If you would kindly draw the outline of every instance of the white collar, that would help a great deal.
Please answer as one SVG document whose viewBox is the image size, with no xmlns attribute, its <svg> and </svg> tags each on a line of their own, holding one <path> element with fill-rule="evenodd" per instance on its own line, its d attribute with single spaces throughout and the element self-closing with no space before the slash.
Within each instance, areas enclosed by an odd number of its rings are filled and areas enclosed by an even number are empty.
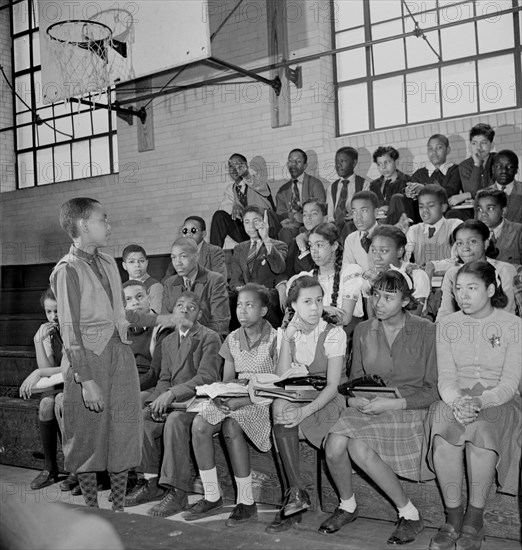
<svg viewBox="0 0 522 550">
<path fill-rule="evenodd" d="M 502 220 L 500 224 L 495 228 L 492 231 L 496 239 L 498 239 L 500 236 L 504 223 L 504 218 L 502 218 Z M 490 232 L 491 234 L 491 229 Z"/>
<path fill-rule="evenodd" d="M 340 178 L 339 180 L 339 184 L 343 184 L 341 183 L 345 180 L 348 181 L 348 184 L 353 183 L 355 182 L 355 178 L 356 174 L 354 172 L 352 175 L 346 178 Z"/>
<path fill-rule="evenodd" d="M 359 237 L 359 241 L 363 236 L 363 233 L 366 233 L 366 236 L 369 238 L 378 227 L 380 225 L 376 222 L 368 231 L 363 231 L 365 232 L 358 230 L 357 232 Z"/>
<path fill-rule="evenodd" d="M 180 337 L 186 337 L 188 333 L 191 330 L 189 329 L 188 329 L 184 331 L 178 330 Z"/>
<path fill-rule="evenodd" d="M 295 179 L 297 179 L 297 184 L 299 185 L 303 185 L 305 174 L 305 172 L 303 172 L 298 178 L 291 178 L 292 184 L 294 180 Z"/>
<path fill-rule="evenodd" d="M 455 164 L 451 162 L 446 162 L 438 168 L 445 177 L 449 169 L 450 168 Z M 435 167 L 432 163 L 428 163 L 426 167 L 428 171 L 428 175 L 430 178 L 432 174 L 436 171 L 437 167 Z"/>
<path fill-rule="evenodd" d="M 424 234 L 428 234 L 429 230 L 431 227 L 435 228 L 435 233 L 437 233 L 442 226 L 444 222 L 445 218 L 443 216 L 439 221 L 432 225 L 424 223 L 423 224 L 424 228 L 423 232 Z"/>
<path fill-rule="evenodd" d="M 514 181 L 511 182 L 511 183 L 505 186 L 503 186 L 497 183 L 495 183 L 497 189 L 505 192 L 507 196 L 511 195 L 512 192 L 514 188 Z"/>
</svg>

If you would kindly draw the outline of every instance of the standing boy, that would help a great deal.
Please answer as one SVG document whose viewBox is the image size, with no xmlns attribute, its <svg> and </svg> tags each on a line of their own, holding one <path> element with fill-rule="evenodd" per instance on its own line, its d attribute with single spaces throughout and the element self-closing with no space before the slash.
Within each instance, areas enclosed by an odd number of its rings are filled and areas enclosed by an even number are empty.
<svg viewBox="0 0 522 550">
<path fill-rule="evenodd" d="M 144 248 L 136 244 L 130 244 L 123 249 L 122 256 L 122 265 L 124 269 L 129 275 L 129 280 L 136 280 L 143 283 L 149 295 L 151 304 L 151 309 L 158 314 L 161 310 L 163 291 L 163 285 L 147 273 L 148 266 L 148 262 Z"/>
<path fill-rule="evenodd" d="M 70 366 L 64 376 L 64 442 L 65 466 L 68 471 L 77 472 L 86 505 L 98 507 L 96 472 L 108 470 L 110 476 L 113 500 L 113 510 L 123 511 L 128 469 L 137 465 L 141 459 L 142 425 L 138 375 L 133 354 L 127 340 L 127 329 L 129 325 L 123 305 L 121 281 L 115 260 L 97 249 L 108 245 L 110 229 L 105 210 L 98 201 L 88 198 L 74 198 L 63 204 L 60 213 L 60 225 L 73 241 L 69 253 L 56 264 L 49 281 L 57 299 L 60 329 Z M 170 317 L 128 312 L 128 320 L 138 325 L 170 324 Z"/>
<path fill-rule="evenodd" d="M 517 155 L 511 150 L 501 150 L 495 156 L 493 162 L 493 176 L 496 183 L 492 184 L 489 188 L 494 188 L 505 192 L 507 196 L 507 209 L 505 213 L 505 218 L 513 222 L 522 223 L 522 182 L 515 180 L 515 176 L 518 172 L 519 162 Z"/>
</svg>

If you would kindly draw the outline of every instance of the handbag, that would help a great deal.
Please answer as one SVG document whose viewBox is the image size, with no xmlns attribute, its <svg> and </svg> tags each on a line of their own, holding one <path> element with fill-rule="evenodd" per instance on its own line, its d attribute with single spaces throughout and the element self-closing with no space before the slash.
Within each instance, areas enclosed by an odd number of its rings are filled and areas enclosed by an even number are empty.
<svg viewBox="0 0 522 550">
<path fill-rule="evenodd" d="M 370 374 L 343 383 L 338 386 L 338 392 L 342 395 L 349 396 L 353 396 L 352 392 L 355 387 L 386 387 L 386 384 L 382 378 L 378 375 Z"/>
<path fill-rule="evenodd" d="M 287 386 L 306 386 L 304 385 L 312 386 L 316 390 L 321 391 L 326 387 L 327 381 L 325 376 L 315 375 L 308 375 L 304 376 L 289 378 L 275 382 L 274 381 L 274 385 L 283 388 Z"/>
</svg>

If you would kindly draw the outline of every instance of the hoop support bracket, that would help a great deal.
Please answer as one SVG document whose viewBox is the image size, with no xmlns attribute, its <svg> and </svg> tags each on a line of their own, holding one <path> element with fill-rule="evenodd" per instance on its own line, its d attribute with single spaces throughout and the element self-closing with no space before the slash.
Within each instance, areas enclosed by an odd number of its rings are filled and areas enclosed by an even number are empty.
<svg viewBox="0 0 522 550">
<path fill-rule="evenodd" d="M 256 73 L 225 61 L 214 57 L 209 57 L 207 61 L 217 64 L 249 77 L 266 84 L 272 87 L 276 95 L 279 96 L 281 92 L 282 84 L 278 75 L 273 79 L 268 79 L 263 77 Z"/>
<path fill-rule="evenodd" d="M 145 107 L 141 107 L 139 110 L 135 110 L 131 105 L 129 108 L 120 107 L 118 100 L 109 105 L 85 100 L 81 98 L 71 97 L 70 100 L 79 103 L 97 108 L 101 108 L 114 111 L 124 120 L 130 125 L 133 117 L 138 117 L 143 125 L 146 122 L 147 114 Z"/>
</svg>

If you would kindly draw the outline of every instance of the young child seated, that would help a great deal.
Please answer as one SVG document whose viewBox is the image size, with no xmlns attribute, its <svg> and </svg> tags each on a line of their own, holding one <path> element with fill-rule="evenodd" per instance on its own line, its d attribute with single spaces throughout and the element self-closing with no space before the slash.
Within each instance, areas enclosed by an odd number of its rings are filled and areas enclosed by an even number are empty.
<svg viewBox="0 0 522 550">
<path fill-rule="evenodd" d="M 29 399 L 36 383 L 43 377 L 48 377 L 61 372 L 61 365 L 63 350 L 63 345 L 59 330 L 57 305 L 54 293 L 49 287 L 41 296 L 40 302 L 45 312 L 47 322 L 41 325 L 34 337 L 37 367 L 22 383 L 20 389 L 20 396 L 25 399 Z M 57 406 L 55 402 L 58 391 L 52 388 L 46 391 L 42 392 L 39 405 L 38 421 L 44 457 L 44 468 L 31 482 L 31 490 L 39 490 L 56 482 L 59 472 L 56 459 L 58 431 L 59 427 L 56 419 L 62 415 L 56 410 Z"/>
<path fill-rule="evenodd" d="M 269 229 L 267 212 L 262 212 L 257 206 L 249 206 L 243 210 L 243 222 L 245 231 L 249 237 L 249 241 L 245 241 L 235 246 L 232 258 L 230 286 L 232 291 L 231 298 L 231 310 L 234 311 L 237 294 L 241 287 L 248 283 L 253 282 L 263 285 L 270 290 L 270 305 L 266 319 L 275 327 L 280 326 L 282 319 L 282 313 L 279 301 L 279 295 L 275 287 L 278 282 L 285 277 L 287 244 L 281 241 L 271 239 L 268 234 Z"/>
<path fill-rule="evenodd" d="M 376 273 L 387 270 L 393 267 L 408 274 L 411 278 L 413 282 L 413 291 L 412 295 L 415 299 L 418 305 L 411 313 L 415 315 L 421 315 L 424 309 L 425 304 L 431 289 L 429 277 L 423 270 L 404 261 L 404 256 L 407 243 L 406 235 L 397 227 L 386 225 L 381 225 L 373 234 L 370 251 L 373 263 Z M 373 317 L 373 310 L 370 302 L 368 310 L 368 314 Z"/>
<path fill-rule="evenodd" d="M 356 519 L 358 515 L 352 484 L 352 461 L 358 465 L 393 502 L 398 511 L 399 519 L 398 525 L 388 540 L 388 544 L 405 544 L 413 541 L 423 528 L 423 519 L 404 491 L 398 476 L 416 481 L 424 478 L 423 466 L 425 458 L 424 441 L 424 422 L 431 404 L 438 399 L 437 387 L 436 328 L 430 321 L 409 314 L 408 310 L 416 308 L 412 294 L 412 283 L 408 275 L 392 268 L 380 274 L 373 284 L 370 297 L 377 317 L 360 324 L 355 328 L 353 357 L 350 378 L 355 379 L 369 374 L 381 376 L 388 386 L 398 388 L 401 398 L 378 396 L 372 399 L 361 396 L 350 397 L 347 401 L 348 407 L 330 430 L 325 446 L 327 464 L 340 496 L 340 504 L 332 516 L 322 523 L 318 531 L 330 535 Z"/>
<path fill-rule="evenodd" d="M 171 250 L 171 258 L 176 274 L 165 281 L 164 287 L 162 313 L 172 312 L 178 299 L 183 292 L 192 291 L 198 296 L 201 303 L 201 315 L 199 320 L 201 324 L 208 327 L 222 335 L 228 333 L 228 327 L 230 320 L 230 310 L 225 278 L 221 275 L 211 271 L 198 264 L 199 254 L 196 242 L 191 237 L 183 237 L 177 239 L 173 244 Z"/>
<path fill-rule="evenodd" d="M 406 235 L 408 243 L 406 249 L 406 259 L 415 263 L 420 266 L 424 266 L 429 261 L 436 261 L 451 257 L 451 246 L 450 241 L 453 231 L 463 221 L 456 219 L 448 220 L 443 216 L 448 207 L 446 191 L 439 184 L 427 184 L 417 193 L 419 212 L 422 222 L 411 226 Z M 410 257 L 413 252 L 413 259 Z"/>
<path fill-rule="evenodd" d="M 455 294 L 460 310 L 440 320 L 437 333 L 438 387 L 442 401 L 438 401 L 429 413 L 432 419 L 431 434 L 430 465 L 437 476 L 439 486 L 449 488 L 442 491 L 447 520 L 430 542 L 430 550 L 459 549 L 480 549 L 486 533 L 483 523 L 485 505 L 496 480 L 501 491 L 515 495 L 519 492 L 522 422 L 522 400 L 518 391 L 521 379 L 522 349 L 522 320 L 505 311 L 507 300 L 494 267 L 487 261 L 472 261 L 460 267 L 456 276 Z M 465 477 L 469 480 L 467 497 L 468 503 L 465 514 L 461 488 Z"/>
<path fill-rule="evenodd" d="M 353 196 L 351 203 L 351 213 L 354 224 L 357 230 L 349 234 L 346 238 L 344 242 L 343 265 L 348 264 L 359 264 L 364 271 L 369 269 L 371 264 L 368 252 L 370 248 L 372 238 L 374 233 L 379 226 L 376 220 L 376 214 L 378 207 L 378 198 L 376 194 L 371 191 L 360 191 Z"/>
<path fill-rule="evenodd" d="M 129 280 L 137 280 L 143 283 L 150 297 L 151 309 L 156 313 L 160 313 L 161 309 L 163 294 L 163 285 L 147 273 L 148 262 L 144 248 L 136 244 L 130 244 L 125 247 L 122 253 L 122 265 L 124 269 L 129 275 Z"/>
<path fill-rule="evenodd" d="M 388 146 L 379 146 L 373 154 L 373 161 L 376 165 L 381 175 L 378 179 L 371 181 L 369 189 L 377 195 L 378 199 L 378 206 L 380 210 L 387 213 L 387 218 L 386 223 L 392 225 L 398 222 L 401 216 L 402 212 L 395 211 L 395 212 L 389 210 L 389 205 L 394 194 L 403 194 L 406 186 L 410 180 L 410 176 L 406 175 L 397 169 L 397 161 L 399 158 L 399 153 L 394 147 Z"/>
<path fill-rule="evenodd" d="M 512 150 L 501 150 L 495 156 L 493 162 L 493 177 L 496 182 L 489 187 L 504 191 L 507 196 L 507 210 L 505 214 L 505 218 L 513 222 L 522 223 L 522 183 L 516 180 L 515 177 L 518 171 L 519 163 L 518 157 Z"/>
<path fill-rule="evenodd" d="M 147 513 L 156 516 L 167 517 L 180 512 L 187 507 L 187 495 L 191 491 L 190 448 L 191 426 L 196 413 L 170 408 L 172 404 L 182 402 L 194 396 L 196 386 L 216 382 L 219 378 L 221 362 L 219 355 L 220 339 L 217 333 L 201 325 L 197 320 L 201 316 L 200 299 L 194 292 L 187 291 L 179 296 L 174 305 L 174 319 L 177 329 L 165 338 L 161 345 L 161 372 L 157 385 L 148 400 L 149 406 L 143 409 L 142 463 L 136 468 L 139 478 L 137 487 L 125 498 L 125 506 L 134 506 L 160 499 Z M 147 481 L 143 473 L 159 474 L 160 476 Z"/>
<path fill-rule="evenodd" d="M 205 491 L 204 498 L 193 505 L 183 514 L 184 520 L 191 521 L 201 518 L 221 507 L 223 502 L 220 496 L 214 450 L 213 435 L 223 432 L 237 487 L 237 504 L 224 525 L 235 526 L 257 519 L 257 509 L 253 494 L 249 452 L 246 436 L 261 452 L 267 452 L 271 447 L 271 424 L 268 403 L 255 403 L 248 397 L 216 398 L 195 418 L 192 427 L 192 444 Z M 237 306 L 237 316 L 241 327 L 231 333 L 221 347 L 220 354 L 224 359 L 223 383 L 236 379 L 248 379 L 258 373 L 274 373 L 277 362 L 276 332 L 264 318 L 267 313 L 269 304 L 269 294 L 266 288 L 250 282 L 239 291 Z"/>
<path fill-rule="evenodd" d="M 513 286 L 513 282 L 517 272 L 514 266 L 508 263 L 496 260 L 499 251 L 490 240 L 490 232 L 488 228 L 483 222 L 476 220 L 467 220 L 455 229 L 452 238 L 456 248 L 457 260 L 445 273 L 442 283 L 442 300 L 437 315 L 437 321 L 450 314 L 456 312 L 459 308 L 455 293 L 455 285 L 457 272 L 462 264 L 475 261 L 487 261 L 494 266 L 499 276 L 503 291 L 509 300 L 505 310 L 510 313 L 515 313 L 515 302 Z"/>
<path fill-rule="evenodd" d="M 482 189 L 476 194 L 475 203 L 476 217 L 488 227 L 490 232 L 490 240 L 499 250 L 499 254 L 496 259 L 519 266 L 522 262 L 522 224 L 510 221 L 504 217 L 507 210 L 507 197 L 504 191 L 496 189 Z"/>
<path fill-rule="evenodd" d="M 198 263 L 210 271 L 218 272 L 227 280 L 227 273 L 225 261 L 225 256 L 222 247 L 208 243 L 205 239 L 207 234 L 206 229 L 206 224 L 203 218 L 196 216 L 189 216 L 184 221 L 183 226 L 180 230 L 180 236 L 193 238 L 198 247 L 199 255 Z M 162 280 L 162 283 L 171 276 L 177 274 L 171 261 L 167 268 L 165 275 Z"/>
<path fill-rule="evenodd" d="M 355 193 L 365 190 L 369 190 L 370 186 L 368 182 L 360 176 L 355 174 L 354 170 L 358 162 L 358 152 L 355 148 L 347 146 L 341 148 L 336 152 L 335 161 L 335 168 L 339 178 L 331 184 L 327 190 L 326 197 L 328 208 L 328 221 L 335 223 L 343 239 L 351 232 L 347 222 L 350 217 L 349 210 L 352 198 Z"/>
</svg>

